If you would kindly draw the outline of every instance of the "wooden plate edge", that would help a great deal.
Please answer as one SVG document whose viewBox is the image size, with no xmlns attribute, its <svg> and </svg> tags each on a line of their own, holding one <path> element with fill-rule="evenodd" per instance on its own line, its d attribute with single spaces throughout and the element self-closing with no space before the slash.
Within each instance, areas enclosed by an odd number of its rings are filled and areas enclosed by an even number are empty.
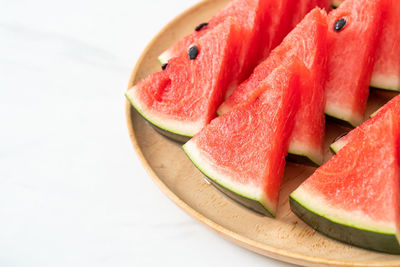
<svg viewBox="0 0 400 267">
<path fill-rule="evenodd" d="M 126 121 L 131 141 L 134 148 L 141 162 L 152 179 L 165 195 L 170 199 L 178 206 L 193 218 L 200 222 L 223 237 L 240 246 L 262 255 L 275 259 L 290 263 L 311 266 L 396 266 L 400 266 L 400 262 L 387 263 L 383 264 L 375 262 L 352 262 L 321 258 L 299 254 L 267 245 L 253 240 L 238 234 L 225 228 L 204 216 L 188 205 L 166 186 L 160 179 L 150 166 L 143 154 L 136 138 L 135 131 L 131 119 L 131 106 L 129 101 L 125 100 L 125 109 Z M 212 2 L 212 0 L 203 0 L 181 13 L 160 30 L 157 34 L 146 47 L 139 58 L 131 74 L 127 89 L 128 91 L 132 86 L 140 66 L 146 55 L 158 38 L 173 24 L 184 17 L 191 12 L 208 2 Z"/>
</svg>

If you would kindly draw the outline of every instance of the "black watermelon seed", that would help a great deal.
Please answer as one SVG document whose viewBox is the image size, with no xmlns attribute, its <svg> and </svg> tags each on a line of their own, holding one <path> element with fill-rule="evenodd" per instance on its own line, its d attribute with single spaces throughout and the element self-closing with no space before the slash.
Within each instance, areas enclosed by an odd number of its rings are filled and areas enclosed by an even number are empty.
<svg viewBox="0 0 400 267">
<path fill-rule="evenodd" d="M 339 135 L 339 136 L 335 138 L 334 142 L 336 142 L 342 138 L 342 137 L 346 136 L 349 132 L 345 132 Z"/>
<path fill-rule="evenodd" d="M 199 52 L 199 50 L 197 46 L 192 46 L 189 48 L 188 55 L 190 60 L 192 60 L 196 59 L 197 56 Z"/>
<path fill-rule="evenodd" d="M 165 70 L 167 68 L 168 64 L 169 63 L 165 63 L 161 66 L 162 70 Z"/>
<path fill-rule="evenodd" d="M 344 28 L 344 26 L 345 26 L 347 22 L 345 18 L 342 18 L 340 19 L 336 22 L 334 26 L 334 30 L 337 32 Z"/>
<path fill-rule="evenodd" d="M 208 23 L 206 22 L 204 23 L 202 23 L 198 25 L 195 29 L 195 31 L 200 31 L 201 30 L 206 26 L 208 26 Z"/>
</svg>

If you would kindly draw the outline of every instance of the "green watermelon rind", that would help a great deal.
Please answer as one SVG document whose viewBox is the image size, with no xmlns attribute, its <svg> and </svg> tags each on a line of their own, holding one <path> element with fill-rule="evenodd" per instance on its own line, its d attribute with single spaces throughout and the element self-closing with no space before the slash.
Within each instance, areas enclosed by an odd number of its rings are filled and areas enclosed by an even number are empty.
<svg viewBox="0 0 400 267">
<path fill-rule="evenodd" d="M 145 114 L 142 109 L 135 101 L 133 96 L 129 95 L 129 94 L 133 89 L 134 91 L 134 87 L 133 87 L 125 93 L 125 95 L 127 99 L 130 103 L 141 116 L 153 126 L 157 127 L 160 133 L 164 134 L 165 131 L 165 135 L 168 133 L 172 134 L 166 137 L 168 137 L 175 140 L 186 139 L 190 139 L 194 134 L 189 133 L 185 133 L 182 131 L 168 129 L 168 128 L 155 122 L 151 117 Z M 172 137 L 175 135 L 177 137 Z"/>
<path fill-rule="evenodd" d="M 194 156 L 195 152 L 193 151 L 198 150 L 196 145 L 194 143 L 193 139 L 188 142 L 182 146 L 183 149 L 186 154 L 195 167 L 203 174 L 214 182 L 218 184 L 220 186 L 241 197 L 248 199 L 257 203 L 263 207 L 267 213 L 265 213 L 271 216 L 271 217 L 275 217 L 275 212 L 271 210 L 273 209 L 268 208 L 266 204 L 264 203 L 263 202 L 261 198 L 258 198 L 250 196 L 250 195 L 228 186 L 219 179 L 216 178 L 209 174 L 209 170 L 208 172 L 199 162 L 198 157 Z"/>
<path fill-rule="evenodd" d="M 384 106 L 383 106 L 377 110 L 370 115 L 369 118 L 371 118 L 377 115 L 379 111 L 381 111 Z"/>
<path fill-rule="evenodd" d="M 332 6 L 335 8 L 339 7 L 340 3 L 341 5 L 342 0 L 333 0 L 332 2 Z"/>
<path fill-rule="evenodd" d="M 289 151 L 288 150 L 288 154 L 286 158 L 289 161 L 295 163 L 306 165 L 313 167 L 317 167 L 321 166 L 322 162 L 317 162 L 317 161 L 312 159 L 312 157 L 311 157 L 305 153 L 297 153 Z"/>
<path fill-rule="evenodd" d="M 289 196 L 290 208 L 298 217 L 317 231 L 336 240 L 367 249 L 371 249 L 376 251 L 394 254 L 400 254 L 400 245 L 396 233 L 391 233 L 383 230 L 369 229 L 362 227 L 355 227 L 351 222 L 347 221 L 334 220 L 320 214 L 307 206 L 307 203 L 303 203 L 294 196 L 295 192 Z"/>
<path fill-rule="evenodd" d="M 376 84 L 370 84 L 370 87 L 374 89 L 386 91 L 395 92 L 400 92 L 400 89 L 395 89 L 389 88 L 382 86 L 380 86 Z"/>
</svg>

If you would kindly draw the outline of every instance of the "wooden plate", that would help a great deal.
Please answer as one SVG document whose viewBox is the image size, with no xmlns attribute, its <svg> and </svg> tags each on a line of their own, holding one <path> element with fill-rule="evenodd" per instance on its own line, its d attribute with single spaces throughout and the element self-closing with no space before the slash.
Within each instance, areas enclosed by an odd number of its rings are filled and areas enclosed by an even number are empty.
<svg viewBox="0 0 400 267">
<path fill-rule="evenodd" d="M 127 122 L 132 142 L 144 165 L 152 178 L 168 197 L 189 214 L 221 235 L 235 243 L 258 253 L 280 260 L 292 263 L 310 266 L 323 266 L 327 265 L 342 266 L 400 266 L 400 256 L 372 252 L 337 242 L 314 231 L 300 220 L 290 211 L 288 203 L 288 194 L 294 190 L 299 184 L 313 172 L 314 168 L 288 163 L 287 165 L 276 219 L 261 216 L 241 206 L 223 195 L 213 187 L 205 182 L 203 176 L 190 162 L 179 145 L 157 134 L 136 112 L 127 102 L 126 106 Z M 137 63 L 129 82 L 129 88 L 151 73 L 160 70 L 160 66 L 157 60 L 158 55 L 186 34 L 191 32 L 197 24 L 206 21 L 226 4 L 229 0 L 208 0 L 200 3 L 183 13 L 165 27 L 148 46 Z M 375 110 L 394 95 L 391 93 L 372 91 L 368 107 L 368 114 Z M 335 137 L 347 130 L 329 122 L 327 126 L 326 149 L 326 160 L 331 156 L 328 147 Z"/>
</svg>

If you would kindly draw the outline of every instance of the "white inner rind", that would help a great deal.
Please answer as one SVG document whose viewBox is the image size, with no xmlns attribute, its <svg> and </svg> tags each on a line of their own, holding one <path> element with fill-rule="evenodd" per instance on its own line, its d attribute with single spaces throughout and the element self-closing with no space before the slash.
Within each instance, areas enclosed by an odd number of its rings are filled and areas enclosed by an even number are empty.
<svg viewBox="0 0 400 267">
<path fill-rule="evenodd" d="M 361 124 L 363 120 L 363 117 L 359 115 L 354 113 L 350 110 L 343 109 L 342 107 L 338 107 L 331 103 L 327 102 L 325 108 L 325 114 L 347 122 L 351 124 L 351 125 L 355 127 Z"/>
<path fill-rule="evenodd" d="M 400 76 L 396 75 L 386 75 L 373 73 L 370 85 L 373 87 L 387 90 L 396 91 L 400 91 Z"/>
<path fill-rule="evenodd" d="M 126 92 L 126 96 L 130 102 L 139 113 L 150 122 L 156 126 L 160 128 L 169 132 L 184 136 L 192 137 L 197 133 L 204 127 L 205 123 L 203 120 L 193 121 L 188 121 L 176 120 L 168 117 L 163 114 L 153 112 L 142 104 L 138 99 L 137 92 L 138 91 L 136 85 Z"/>
<path fill-rule="evenodd" d="M 273 215 L 275 215 L 276 207 L 272 202 L 267 196 L 261 187 L 251 183 L 250 178 L 248 184 L 244 184 L 236 182 L 229 176 L 228 171 L 212 162 L 207 154 L 199 148 L 193 139 L 186 143 L 183 147 L 184 150 L 190 159 L 199 170 L 208 177 L 213 180 L 217 183 L 235 193 L 242 196 L 259 202 Z"/>
<path fill-rule="evenodd" d="M 161 64 L 162 65 L 166 64 L 171 58 L 171 56 L 169 52 L 168 51 L 168 50 L 164 52 L 160 55 L 159 55 L 158 59 Z"/>
<path fill-rule="evenodd" d="M 349 142 L 347 142 L 344 140 L 339 139 L 339 140 L 331 144 L 330 147 L 335 153 L 337 153 Z"/>
<path fill-rule="evenodd" d="M 317 149 L 307 146 L 302 143 L 291 140 L 290 139 L 289 149 L 288 153 L 289 151 L 290 154 L 304 156 L 308 158 L 316 164 L 321 165 L 323 161 L 323 153 Z"/>
<path fill-rule="evenodd" d="M 361 211 L 360 210 L 348 211 L 335 207 L 328 203 L 324 197 L 320 195 L 316 192 L 310 192 L 301 186 L 292 193 L 291 196 L 294 199 L 304 207 L 312 212 L 333 222 L 362 230 L 364 230 L 386 234 L 393 234 L 397 235 L 397 228 L 395 222 L 387 222 L 374 220 L 372 219 Z"/>
<path fill-rule="evenodd" d="M 229 106 L 224 102 L 218 107 L 217 111 L 217 115 L 220 116 L 232 110 L 234 108 L 230 106 Z"/>
</svg>

